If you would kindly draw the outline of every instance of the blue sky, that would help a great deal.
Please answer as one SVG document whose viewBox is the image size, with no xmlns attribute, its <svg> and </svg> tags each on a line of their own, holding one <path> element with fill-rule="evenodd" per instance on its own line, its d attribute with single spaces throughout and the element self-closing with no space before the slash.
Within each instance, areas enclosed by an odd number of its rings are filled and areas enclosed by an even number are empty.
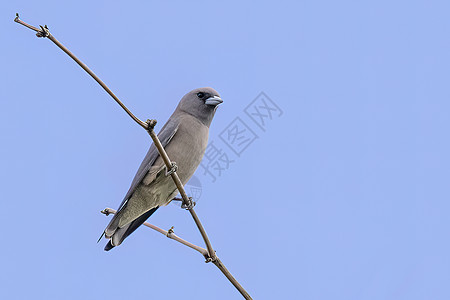
<svg viewBox="0 0 450 300">
<path fill-rule="evenodd" d="M 48 40 L 37 39 L 31 31 L 13 22 L 15 12 L 32 25 L 47 24 L 52 34 L 95 71 L 140 119 L 156 118 L 160 129 L 184 94 L 194 88 L 212 85 L 224 99 L 211 126 L 210 140 L 231 162 L 214 180 L 199 169 L 195 176 L 202 191 L 196 209 L 220 258 L 255 299 L 450 299 L 449 185 L 450 145 L 448 137 L 450 105 L 448 83 L 450 78 L 449 3 L 442 1 L 278 1 L 274 2 L 142 1 L 42 1 L 3 2 L 1 16 L 3 34 L 0 80 L 2 146 L 0 150 L 2 205 L 0 216 L 3 226 L 0 254 L 0 299 L 177 299 L 240 299 L 240 295 L 213 265 L 203 263 L 201 255 L 143 226 L 114 251 L 103 252 L 104 241 L 95 243 L 110 219 L 98 213 L 103 207 L 118 207 L 150 143 L 147 133 L 134 123 L 88 75 Z M 157 211 L 149 221 L 167 230 L 174 225 L 176 234 L 202 246 L 202 240 L 188 213 L 173 204 Z M 245 111 L 254 106 L 261 92 L 278 108 L 261 128 Z M 226 138 L 237 123 L 248 134 L 238 147 Z"/>
</svg>

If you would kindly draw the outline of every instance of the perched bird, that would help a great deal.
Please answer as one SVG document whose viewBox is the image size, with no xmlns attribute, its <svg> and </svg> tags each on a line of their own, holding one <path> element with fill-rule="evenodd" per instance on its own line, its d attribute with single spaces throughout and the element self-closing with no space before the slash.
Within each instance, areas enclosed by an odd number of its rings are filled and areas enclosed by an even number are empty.
<svg viewBox="0 0 450 300">
<path fill-rule="evenodd" d="M 213 88 L 200 88 L 191 91 L 182 98 L 174 112 L 158 134 L 159 139 L 172 162 L 176 162 L 178 168 L 177 173 L 184 186 L 194 173 L 201 161 L 206 149 L 210 125 L 218 105 L 223 102 L 218 93 Z M 176 186 L 171 177 L 167 175 L 167 169 L 154 144 L 152 144 L 137 172 L 128 191 L 117 212 L 113 217 L 103 233 L 109 240 L 105 248 L 106 252 L 118 245 L 148 219 L 159 207 L 169 204 L 178 192 Z"/>
</svg>

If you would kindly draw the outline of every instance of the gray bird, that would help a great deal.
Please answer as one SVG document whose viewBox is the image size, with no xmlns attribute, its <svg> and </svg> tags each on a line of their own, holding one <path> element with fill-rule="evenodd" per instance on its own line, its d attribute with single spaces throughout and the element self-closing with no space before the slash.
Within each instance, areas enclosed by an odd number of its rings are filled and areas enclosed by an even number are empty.
<svg viewBox="0 0 450 300">
<path fill-rule="evenodd" d="M 178 168 L 177 173 L 184 186 L 194 173 L 201 161 L 207 145 L 209 128 L 218 105 L 223 102 L 218 93 L 213 88 L 199 88 L 188 93 L 182 98 L 174 112 L 158 134 L 160 140 L 171 161 L 176 162 Z M 114 247 L 120 245 L 124 239 L 137 229 L 141 225 L 161 206 L 168 205 L 178 192 L 176 186 L 171 177 L 166 175 L 167 169 L 154 144 L 153 143 L 140 166 L 124 199 L 104 232 L 105 236 L 109 241 L 105 248 L 106 252 Z"/>
</svg>

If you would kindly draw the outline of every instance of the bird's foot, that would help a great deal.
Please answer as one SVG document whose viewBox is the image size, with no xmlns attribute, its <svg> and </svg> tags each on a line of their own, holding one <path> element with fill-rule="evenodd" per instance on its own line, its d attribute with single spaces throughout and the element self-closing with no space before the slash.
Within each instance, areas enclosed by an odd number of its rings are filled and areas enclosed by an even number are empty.
<svg viewBox="0 0 450 300">
<path fill-rule="evenodd" d="M 182 203 L 181 208 L 188 210 L 192 209 L 196 204 L 196 202 L 194 202 L 192 197 L 189 197 L 188 200 L 187 204 L 185 206 L 183 198 L 179 197 L 176 197 L 171 200 L 173 201 L 181 201 Z"/>
<path fill-rule="evenodd" d="M 184 203 L 181 206 L 181 208 L 188 210 L 192 209 L 196 204 L 192 199 L 192 197 L 189 197 L 187 203 L 182 202 Z"/>
<path fill-rule="evenodd" d="M 176 163 L 177 162 L 171 162 L 172 167 L 171 168 L 170 170 L 167 170 L 167 165 L 166 168 L 165 176 L 168 176 L 177 171 L 178 167 Z"/>
</svg>

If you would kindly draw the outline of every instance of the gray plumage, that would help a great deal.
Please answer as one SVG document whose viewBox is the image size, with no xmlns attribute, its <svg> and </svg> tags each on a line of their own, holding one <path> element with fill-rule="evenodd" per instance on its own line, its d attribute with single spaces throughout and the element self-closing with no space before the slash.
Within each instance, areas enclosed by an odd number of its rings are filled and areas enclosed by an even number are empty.
<svg viewBox="0 0 450 300">
<path fill-rule="evenodd" d="M 217 92 L 211 88 L 200 88 L 187 93 L 181 100 L 171 117 L 162 128 L 158 136 L 170 159 L 178 164 L 177 173 L 184 186 L 194 173 L 201 161 L 207 146 L 209 127 L 218 105 L 223 102 Z M 165 165 L 153 143 L 140 166 L 124 199 L 104 232 L 106 238 L 110 239 L 104 250 L 109 250 L 121 244 L 125 238 L 141 225 L 158 207 L 167 205 L 174 198 L 178 191 L 171 177 L 165 175 L 166 171 Z"/>
</svg>

